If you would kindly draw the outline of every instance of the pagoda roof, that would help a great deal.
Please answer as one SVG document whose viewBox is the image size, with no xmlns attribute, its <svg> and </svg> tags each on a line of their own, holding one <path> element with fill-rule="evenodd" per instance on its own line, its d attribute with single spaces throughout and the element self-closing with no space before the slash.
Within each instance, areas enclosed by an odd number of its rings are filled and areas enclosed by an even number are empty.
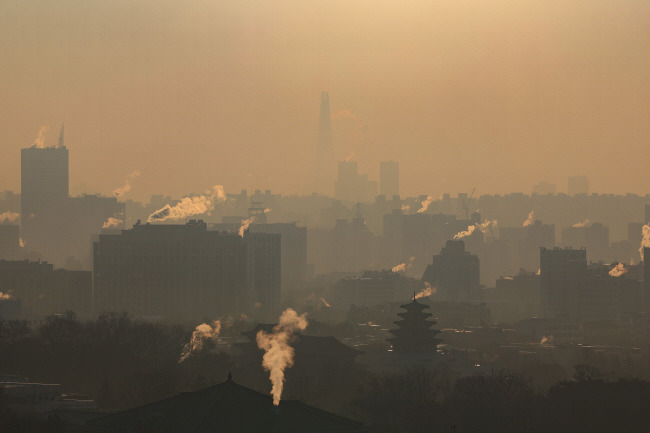
<svg viewBox="0 0 650 433">
<path fill-rule="evenodd" d="M 272 397 L 237 384 L 229 377 L 226 382 L 195 392 L 182 393 L 175 396 L 135 408 L 88 421 L 88 425 L 109 432 L 172 431 L 180 433 L 206 433 L 210 432 L 231 433 L 281 432 L 319 432 L 338 433 L 362 431 L 362 423 L 318 409 L 295 400 L 282 400 L 278 406 L 274 406 Z"/>
</svg>

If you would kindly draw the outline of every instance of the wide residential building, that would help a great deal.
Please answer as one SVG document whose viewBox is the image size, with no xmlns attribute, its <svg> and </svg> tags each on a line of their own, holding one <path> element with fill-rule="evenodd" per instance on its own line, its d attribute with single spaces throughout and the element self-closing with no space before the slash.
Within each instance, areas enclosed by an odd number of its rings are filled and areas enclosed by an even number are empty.
<svg viewBox="0 0 650 433">
<path fill-rule="evenodd" d="M 257 317 L 273 317 L 279 311 L 281 271 L 280 235 L 244 232 L 244 236 L 229 232 L 209 231 L 203 221 L 192 220 L 183 225 L 168 225 L 136 224 L 133 228 L 116 233 L 101 234 L 94 244 L 93 286 L 94 294 L 94 310 L 99 311 L 126 311 L 137 316 L 195 319 L 231 314 L 253 314 Z"/>
</svg>

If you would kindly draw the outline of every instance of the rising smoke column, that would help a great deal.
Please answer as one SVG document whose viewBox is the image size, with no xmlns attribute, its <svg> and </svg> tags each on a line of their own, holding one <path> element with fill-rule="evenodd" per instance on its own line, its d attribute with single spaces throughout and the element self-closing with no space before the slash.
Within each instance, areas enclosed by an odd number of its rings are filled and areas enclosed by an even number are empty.
<svg viewBox="0 0 650 433">
<path fill-rule="evenodd" d="M 16 220 L 20 215 L 16 212 L 6 211 L 7 212 L 0 213 L 0 223 L 2 223 L 6 221 L 12 222 Z"/>
<path fill-rule="evenodd" d="M 241 222 L 241 225 L 238 231 L 239 236 L 243 238 L 246 230 L 248 229 L 250 225 L 254 222 L 255 218 L 253 215 L 251 218 L 245 219 Z"/>
<path fill-rule="evenodd" d="M 394 273 L 406 272 L 406 268 L 411 268 L 416 257 L 412 256 L 409 259 L 408 264 L 404 262 L 392 268 L 391 271 Z"/>
<path fill-rule="evenodd" d="M 102 227 L 103 229 L 107 229 L 111 227 L 117 226 L 123 223 L 124 221 L 120 219 L 112 217 L 110 217 L 103 223 Z"/>
<path fill-rule="evenodd" d="M 628 269 L 626 268 L 625 267 L 623 263 L 619 263 L 609 271 L 609 275 L 613 277 L 619 277 L 627 273 Z"/>
<path fill-rule="evenodd" d="M 34 142 L 34 144 L 30 147 L 35 148 L 45 148 L 45 136 L 46 134 L 49 130 L 49 126 L 42 126 L 39 130 L 38 135 Z"/>
<path fill-rule="evenodd" d="M 278 406 L 282 395 L 285 370 L 293 365 L 294 359 L 294 350 L 290 345 L 292 339 L 296 331 L 307 329 L 306 313 L 299 316 L 294 309 L 288 308 L 281 315 L 278 323 L 273 329 L 273 333 L 267 333 L 261 330 L 257 334 L 256 339 L 259 348 L 265 351 L 262 364 L 265 370 L 269 372 L 272 385 L 273 404 Z"/>
<path fill-rule="evenodd" d="M 204 323 L 196 327 L 191 337 L 190 342 L 185 345 L 178 363 L 181 363 L 187 359 L 191 354 L 199 351 L 203 348 L 204 342 L 208 339 L 215 339 L 219 336 L 221 329 L 221 322 L 217 320 L 211 325 Z"/>
<path fill-rule="evenodd" d="M 423 289 L 414 296 L 414 299 L 418 299 L 431 296 L 433 294 L 437 292 L 437 289 L 433 287 L 427 282 L 425 282 L 425 288 Z"/>
<path fill-rule="evenodd" d="M 534 218 L 534 211 L 532 211 L 528 214 L 528 218 L 524 221 L 522 225 L 523 227 L 527 227 L 533 224 Z"/>
<path fill-rule="evenodd" d="M 423 213 L 427 211 L 430 204 L 434 201 L 434 197 L 432 196 L 427 196 L 426 200 L 422 201 L 421 204 L 421 208 L 417 211 L 418 215 L 419 213 Z"/>
<path fill-rule="evenodd" d="M 123 198 L 125 194 L 129 192 L 131 188 L 131 181 L 140 175 L 140 171 L 134 171 L 126 177 L 125 182 L 123 186 L 116 189 L 112 193 L 114 197 L 119 198 Z"/>
<path fill-rule="evenodd" d="M 190 216 L 209 213 L 214 207 L 214 202 L 222 202 L 226 200 L 226 196 L 222 185 L 215 185 L 212 191 L 202 195 L 184 198 L 173 207 L 168 204 L 162 208 L 151 214 L 148 218 L 147 222 L 156 222 L 168 220 L 174 220 L 183 219 Z"/>
<path fill-rule="evenodd" d="M 644 247 L 650 247 L 650 224 L 645 224 L 642 228 L 642 237 L 641 244 L 639 250 L 638 250 L 642 261 L 644 261 Z"/>
<path fill-rule="evenodd" d="M 581 228 L 586 227 L 590 225 L 590 220 L 588 219 L 586 219 L 578 223 L 573 224 L 572 227 L 575 228 Z"/>
<path fill-rule="evenodd" d="M 454 237 L 455 240 L 463 238 L 469 236 L 478 228 L 484 234 L 488 233 L 488 228 L 490 231 L 492 227 L 496 227 L 498 223 L 497 220 L 487 220 L 482 223 L 478 223 L 468 226 L 467 230 L 457 233 Z"/>
<path fill-rule="evenodd" d="M 9 293 L 4 293 L 0 291 L 0 300 L 6 300 L 13 299 L 12 295 Z"/>
</svg>

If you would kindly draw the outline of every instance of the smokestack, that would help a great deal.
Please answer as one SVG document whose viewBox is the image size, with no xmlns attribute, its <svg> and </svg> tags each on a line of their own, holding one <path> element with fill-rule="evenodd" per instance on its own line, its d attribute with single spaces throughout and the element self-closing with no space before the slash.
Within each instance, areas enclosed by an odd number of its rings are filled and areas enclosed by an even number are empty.
<svg viewBox="0 0 650 433">
<path fill-rule="evenodd" d="M 58 139 L 58 143 L 57 147 L 60 148 L 64 147 L 64 125 L 62 122 L 62 124 L 59 137 Z"/>
</svg>

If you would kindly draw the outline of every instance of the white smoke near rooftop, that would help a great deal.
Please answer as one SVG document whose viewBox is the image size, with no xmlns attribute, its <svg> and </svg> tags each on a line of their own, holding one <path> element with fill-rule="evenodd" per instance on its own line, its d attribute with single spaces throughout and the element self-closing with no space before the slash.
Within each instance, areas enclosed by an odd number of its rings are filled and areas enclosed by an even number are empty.
<svg viewBox="0 0 650 433">
<path fill-rule="evenodd" d="M 238 231 L 239 236 L 243 238 L 246 230 L 248 229 L 250 225 L 254 222 L 255 218 L 254 216 L 251 217 L 242 221 Z"/>
<path fill-rule="evenodd" d="M 221 322 L 217 320 L 210 325 L 206 323 L 197 326 L 194 331 L 189 342 L 184 347 L 180 358 L 179 359 L 178 363 L 181 363 L 187 359 L 191 354 L 199 351 L 203 348 L 205 341 L 209 339 L 216 340 L 220 334 L 221 328 Z"/>
<path fill-rule="evenodd" d="M 300 330 L 306 329 L 308 323 L 306 319 L 306 313 L 299 316 L 295 310 L 288 308 L 281 315 L 278 323 L 273 329 L 272 333 L 267 333 L 260 329 L 256 337 L 258 347 L 265 351 L 262 364 L 265 370 L 269 372 L 272 385 L 273 404 L 277 406 L 279 404 L 283 390 L 283 385 L 285 377 L 285 370 L 293 365 L 294 359 L 294 349 L 290 345 L 295 333 Z"/>
<path fill-rule="evenodd" d="M 401 207 L 402 212 L 403 212 L 407 213 L 406 212 L 410 211 L 410 206 L 406 204 L 402 204 Z"/>
<path fill-rule="evenodd" d="M 457 233 L 454 237 L 455 240 L 464 238 L 473 234 L 476 229 L 480 230 L 481 232 L 485 234 L 487 233 L 497 226 L 498 223 L 497 220 L 487 220 L 482 223 L 478 223 L 468 226 L 467 230 Z"/>
<path fill-rule="evenodd" d="M 528 214 L 528 218 L 524 221 L 522 225 L 523 227 L 527 227 L 533 224 L 534 220 L 534 211 L 532 211 Z"/>
<path fill-rule="evenodd" d="M 431 286 L 428 282 L 425 282 L 425 288 L 423 289 L 414 296 L 414 299 L 418 299 L 431 296 L 433 294 L 437 292 L 436 288 Z"/>
<path fill-rule="evenodd" d="M 141 172 L 137 171 L 134 171 L 126 177 L 125 182 L 123 186 L 116 189 L 112 193 L 114 197 L 120 198 L 124 197 L 125 194 L 129 192 L 131 188 L 131 184 L 132 180 L 139 176 Z"/>
<path fill-rule="evenodd" d="M 194 215 L 209 214 L 214 208 L 215 202 L 222 202 L 226 200 L 226 196 L 222 185 L 215 185 L 212 190 L 205 195 L 201 195 L 183 198 L 180 202 L 173 206 L 167 205 L 153 213 L 148 218 L 147 222 L 157 222 L 169 220 L 177 220 L 186 218 Z"/>
<path fill-rule="evenodd" d="M 5 211 L 7 212 L 0 213 L 0 223 L 2 223 L 6 221 L 10 222 L 14 222 L 20 215 L 19 213 L 9 211 Z"/>
<path fill-rule="evenodd" d="M 31 147 L 33 148 L 37 148 L 41 149 L 46 147 L 45 144 L 45 137 L 46 133 L 50 130 L 49 126 L 41 126 L 38 133 L 37 137 Z"/>
<path fill-rule="evenodd" d="M 645 224 L 642 228 L 642 237 L 641 244 L 638 251 L 639 251 L 640 257 L 643 262 L 644 260 L 644 247 L 650 247 L 650 224 Z"/>
<path fill-rule="evenodd" d="M 427 211 L 431 203 L 435 200 L 433 196 L 427 196 L 427 198 L 423 201 L 421 203 L 421 208 L 417 211 L 418 215 L 419 213 L 423 213 Z"/>
<path fill-rule="evenodd" d="M 623 263 L 619 263 L 609 271 L 609 275 L 613 277 L 619 277 L 627 273 L 628 269 L 626 268 L 625 267 Z"/>
<path fill-rule="evenodd" d="M 407 272 L 406 271 L 406 269 L 412 268 L 415 257 L 411 256 L 408 261 L 408 265 L 406 262 L 397 265 L 391 269 L 393 273 Z"/>
<path fill-rule="evenodd" d="M 572 225 L 573 228 L 579 228 L 588 227 L 590 224 L 590 220 L 588 219 L 586 219 L 578 223 Z"/>
<path fill-rule="evenodd" d="M 4 293 L 0 291 L 0 300 L 6 300 L 13 299 L 13 296 L 9 293 Z"/>
<path fill-rule="evenodd" d="M 123 223 L 124 223 L 124 221 L 120 219 L 112 217 L 110 217 L 103 223 L 102 227 L 103 229 L 107 229 L 113 227 L 115 227 Z"/>
</svg>

